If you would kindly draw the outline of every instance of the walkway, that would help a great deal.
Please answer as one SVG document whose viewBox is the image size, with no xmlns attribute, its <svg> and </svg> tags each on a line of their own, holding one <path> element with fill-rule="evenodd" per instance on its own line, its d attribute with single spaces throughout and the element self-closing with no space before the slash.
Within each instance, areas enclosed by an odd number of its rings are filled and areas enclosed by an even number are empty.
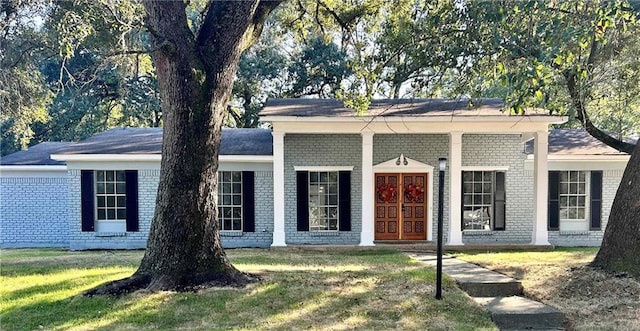
<svg viewBox="0 0 640 331">
<path fill-rule="evenodd" d="M 561 330 L 564 319 L 564 314 L 555 308 L 522 296 L 522 287 L 520 281 L 470 263 L 446 256 L 443 260 L 443 272 L 456 281 L 462 290 L 466 292 L 479 304 L 485 307 L 490 313 L 493 320 L 501 330 Z M 434 268 L 436 267 L 436 255 L 432 252 L 427 253 L 407 252 L 408 255 Z"/>
</svg>

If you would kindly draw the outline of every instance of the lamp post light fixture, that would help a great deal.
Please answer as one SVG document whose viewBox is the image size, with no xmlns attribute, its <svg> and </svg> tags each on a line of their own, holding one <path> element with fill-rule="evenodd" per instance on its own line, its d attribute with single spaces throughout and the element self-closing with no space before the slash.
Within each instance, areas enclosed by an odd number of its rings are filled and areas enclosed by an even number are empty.
<svg viewBox="0 0 640 331">
<path fill-rule="evenodd" d="M 439 176 L 438 203 L 438 222 L 437 245 L 437 256 L 436 293 L 435 297 L 438 301 L 442 299 L 442 269 L 443 247 L 443 210 L 444 188 L 444 178 L 446 167 L 447 158 L 438 158 Z"/>
</svg>

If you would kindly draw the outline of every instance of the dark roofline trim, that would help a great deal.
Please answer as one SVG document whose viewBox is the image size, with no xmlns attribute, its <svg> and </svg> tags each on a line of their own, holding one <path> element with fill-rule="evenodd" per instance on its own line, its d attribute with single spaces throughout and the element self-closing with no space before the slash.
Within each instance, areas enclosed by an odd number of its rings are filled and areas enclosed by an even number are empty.
<svg viewBox="0 0 640 331">
<path fill-rule="evenodd" d="M 24 171 L 28 172 L 49 171 L 56 171 L 67 172 L 67 164 L 57 164 L 55 165 L 0 165 L 0 171 Z"/>
<path fill-rule="evenodd" d="M 55 160 L 65 161 L 92 162 L 161 162 L 161 154 L 132 154 L 123 153 L 121 154 L 52 154 L 51 158 Z M 257 163 L 265 163 L 272 162 L 274 156 L 270 155 L 219 155 L 219 162 L 234 162 Z"/>
</svg>

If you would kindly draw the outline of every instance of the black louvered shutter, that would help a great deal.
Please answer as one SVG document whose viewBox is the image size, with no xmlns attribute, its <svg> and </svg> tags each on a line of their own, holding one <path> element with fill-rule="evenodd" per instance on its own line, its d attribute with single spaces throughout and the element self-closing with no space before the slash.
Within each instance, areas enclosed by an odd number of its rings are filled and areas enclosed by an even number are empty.
<svg viewBox="0 0 640 331">
<path fill-rule="evenodd" d="M 81 173 L 81 230 L 84 232 L 90 232 L 95 231 L 94 222 L 95 224 L 95 216 L 94 193 L 94 172 L 91 170 L 82 170 Z"/>
<path fill-rule="evenodd" d="M 339 231 L 351 231 L 351 171 L 340 171 L 338 180 L 339 192 Z"/>
<path fill-rule="evenodd" d="M 559 214 L 560 208 L 559 203 L 560 171 L 550 171 L 548 174 L 548 230 L 559 230 Z"/>
<path fill-rule="evenodd" d="M 602 206 L 602 191 L 603 171 L 591 171 L 590 186 L 590 230 L 601 230 Z"/>
<path fill-rule="evenodd" d="M 242 201 L 243 223 L 243 232 L 255 232 L 255 199 L 254 176 L 254 171 L 242 171 L 242 195 L 243 199 Z"/>
<path fill-rule="evenodd" d="M 309 205 L 308 182 L 308 171 L 299 171 L 296 173 L 297 177 L 297 231 L 309 231 Z"/>
<path fill-rule="evenodd" d="M 125 170 L 126 192 L 126 231 L 130 232 L 134 232 L 139 231 L 138 199 L 138 174 L 137 170 Z"/>
<path fill-rule="evenodd" d="M 494 230 L 505 230 L 505 221 L 506 207 L 505 176 L 505 172 L 495 172 L 495 182 L 494 205 Z"/>
</svg>

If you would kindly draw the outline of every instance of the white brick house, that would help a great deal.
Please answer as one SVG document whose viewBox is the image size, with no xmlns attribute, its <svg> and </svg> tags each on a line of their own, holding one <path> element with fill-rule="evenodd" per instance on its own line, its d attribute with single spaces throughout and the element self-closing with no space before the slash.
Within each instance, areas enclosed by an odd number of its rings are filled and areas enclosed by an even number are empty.
<svg viewBox="0 0 640 331">
<path fill-rule="evenodd" d="M 510 116 L 502 112 L 500 101 L 485 98 L 479 107 L 469 108 L 466 100 L 375 100 L 367 114 L 359 117 L 336 100 L 282 99 L 270 101 L 261 113 L 262 121 L 271 123 L 273 129 L 224 129 L 221 149 L 219 204 L 221 233 L 224 247 L 264 247 L 297 244 L 343 244 L 368 246 L 387 241 L 433 242 L 437 231 L 438 159 L 447 158 L 444 192 L 444 236 L 448 245 L 480 244 L 599 245 L 614 195 L 629 157 L 610 149 L 580 130 L 548 130 L 549 126 L 567 120 L 535 109 L 522 116 Z M 154 210 L 160 163 L 162 129 L 112 129 L 75 144 L 45 143 L 0 159 L 0 246 L 6 247 L 59 246 L 75 249 L 112 248 L 144 248 Z"/>
</svg>

